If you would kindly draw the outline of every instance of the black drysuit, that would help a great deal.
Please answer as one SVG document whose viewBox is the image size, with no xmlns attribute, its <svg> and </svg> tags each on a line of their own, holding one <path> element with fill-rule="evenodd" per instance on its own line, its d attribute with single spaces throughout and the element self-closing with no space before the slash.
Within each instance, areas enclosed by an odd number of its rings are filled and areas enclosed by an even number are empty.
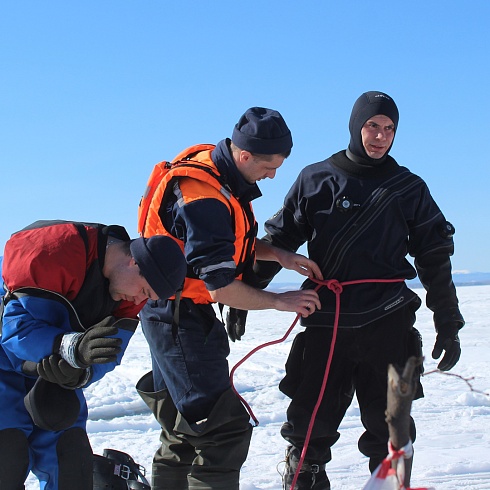
<svg viewBox="0 0 490 490">
<path fill-rule="evenodd" d="M 447 222 L 422 179 L 399 165 L 388 155 L 381 165 L 368 166 L 348 159 L 345 151 L 340 151 L 324 161 L 307 166 L 301 172 L 286 197 L 283 208 L 265 223 L 266 239 L 276 246 L 294 251 L 307 241 L 309 257 L 318 263 L 325 278 L 341 281 L 415 278 L 417 273 L 427 291 L 426 304 L 434 312 L 435 329 L 448 324 L 464 325 L 451 275 L 450 257 L 453 253 L 453 226 Z M 372 471 L 386 455 L 389 435 L 385 419 L 388 363 L 403 366 L 410 355 L 416 355 L 421 346 L 414 326 L 415 312 L 422 302 L 403 282 L 369 283 L 345 286 L 341 295 L 339 330 L 325 395 L 316 419 L 307 454 L 309 463 L 323 464 L 331 459 L 331 447 L 339 437 L 338 428 L 355 392 L 358 398 L 362 422 L 366 430 L 359 442 L 360 450 L 369 457 Z M 322 309 L 301 320 L 306 329 L 296 337 L 286 367 L 286 375 L 279 388 L 292 399 L 288 411 L 288 419 L 280 432 L 295 448 L 302 448 L 313 408 L 319 395 L 331 342 L 335 315 L 335 294 L 324 286 L 319 291 Z M 276 271 L 272 263 L 258 262 L 257 275 L 270 278 Z M 407 259 L 407 254 L 414 258 L 415 269 Z M 308 279 L 303 287 L 316 287 Z M 412 419 L 412 440 L 416 437 Z M 422 396 L 420 385 L 418 395 Z"/>
</svg>

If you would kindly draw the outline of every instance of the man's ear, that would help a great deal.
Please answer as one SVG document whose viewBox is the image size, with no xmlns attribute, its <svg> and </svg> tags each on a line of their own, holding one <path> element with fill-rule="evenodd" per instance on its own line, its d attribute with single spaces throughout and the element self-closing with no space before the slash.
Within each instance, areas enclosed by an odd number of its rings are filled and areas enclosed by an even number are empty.
<svg viewBox="0 0 490 490">
<path fill-rule="evenodd" d="M 246 163 L 252 158 L 252 154 L 248 151 L 244 150 L 241 150 L 239 156 L 241 164 L 242 163 Z"/>
</svg>

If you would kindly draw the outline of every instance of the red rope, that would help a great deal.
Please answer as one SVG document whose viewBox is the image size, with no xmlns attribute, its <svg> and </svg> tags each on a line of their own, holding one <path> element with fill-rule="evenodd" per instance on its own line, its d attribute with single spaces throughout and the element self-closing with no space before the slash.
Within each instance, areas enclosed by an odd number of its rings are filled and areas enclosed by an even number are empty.
<svg viewBox="0 0 490 490">
<path fill-rule="evenodd" d="M 336 296 L 336 306 L 333 331 L 332 340 L 323 380 L 318 398 L 311 416 L 302 452 L 295 475 L 290 488 L 294 488 L 305 458 L 316 416 L 322 401 L 327 382 L 334 351 L 337 335 L 340 312 L 340 296 L 343 290 L 343 286 L 366 283 L 384 283 L 401 282 L 405 279 L 369 279 L 340 282 L 334 279 L 326 280 L 309 279 L 318 284 L 313 290 L 318 291 L 321 287 L 325 286 L 333 292 Z M 282 338 L 259 345 L 251 351 L 234 366 L 230 373 L 230 380 L 232 389 L 244 405 L 257 427 L 259 422 L 249 405 L 237 391 L 234 386 L 233 381 L 233 377 L 237 368 L 259 350 L 268 346 L 280 343 L 287 339 L 294 327 L 297 323 L 301 315 L 298 313 L 295 319 Z"/>
<path fill-rule="evenodd" d="M 233 380 L 234 374 L 238 367 L 251 357 L 255 353 L 265 347 L 276 344 L 284 342 L 290 334 L 300 318 L 300 314 L 298 314 L 293 322 L 282 338 L 265 343 L 258 346 L 251 351 L 244 357 L 231 369 L 230 376 L 231 387 L 237 396 L 245 406 L 250 416 L 253 420 L 255 424 L 255 427 L 259 425 L 259 421 L 255 416 L 251 408 L 244 398 L 239 394 L 234 385 Z"/>
</svg>

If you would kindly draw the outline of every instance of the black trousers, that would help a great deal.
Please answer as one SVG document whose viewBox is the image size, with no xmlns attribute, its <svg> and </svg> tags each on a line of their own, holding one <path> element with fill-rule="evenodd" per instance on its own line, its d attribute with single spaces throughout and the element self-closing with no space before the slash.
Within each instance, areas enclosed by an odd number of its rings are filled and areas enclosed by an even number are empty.
<svg viewBox="0 0 490 490">
<path fill-rule="evenodd" d="M 359 328 L 339 328 L 325 393 L 317 413 L 305 460 L 311 463 L 324 464 L 331 460 L 331 448 L 340 437 L 338 429 L 355 394 L 358 400 L 361 418 L 365 431 L 359 439 L 359 450 L 369 458 L 372 472 L 388 453 L 389 432 L 385 419 L 387 400 L 387 373 L 389 364 L 404 366 L 410 355 L 421 355 L 421 344 L 418 333 L 413 327 L 415 320 L 415 311 L 419 306 L 413 302 L 374 322 Z M 287 412 L 287 421 L 281 429 L 281 434 L 290 444 L 302 450 L 313 410 L 318 400 L 332 340 L 333 328 L 310 327 L 296 336 L 286 364 L 286 375 L 280 384 L 280 390 L 292 399 Z M 411 418 L 411 438 L 415 441 L 415 424 Z M 417 398 L 423 396 L 419 378 Z"/>
</svg>

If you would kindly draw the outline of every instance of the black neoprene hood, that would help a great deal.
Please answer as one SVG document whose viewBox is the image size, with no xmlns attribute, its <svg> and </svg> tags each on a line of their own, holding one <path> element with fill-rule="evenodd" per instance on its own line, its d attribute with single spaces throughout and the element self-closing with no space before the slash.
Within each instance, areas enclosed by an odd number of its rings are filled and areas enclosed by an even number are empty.
<svg viewBox="0 0 490 490">
<path fill-rule="evenodd" d="M 378 115 L 384 115 L 390 118 L 394 122 L 396 132 L 398 126 L 399 116 L 398 108 L 392 98 L 383 92 L 375 91 L 370 91 L 362 94 L 356 101 L 353 107 L 349 123 L 350 138 L 349 149 L 352 154 L 370 164 L 379 164 L 384 161 L 391 147 L 381 159 L 374 159 L 368 156 L 362 143 L 361 130 L 365 122 L 372 117 Z"/>
</svg>

